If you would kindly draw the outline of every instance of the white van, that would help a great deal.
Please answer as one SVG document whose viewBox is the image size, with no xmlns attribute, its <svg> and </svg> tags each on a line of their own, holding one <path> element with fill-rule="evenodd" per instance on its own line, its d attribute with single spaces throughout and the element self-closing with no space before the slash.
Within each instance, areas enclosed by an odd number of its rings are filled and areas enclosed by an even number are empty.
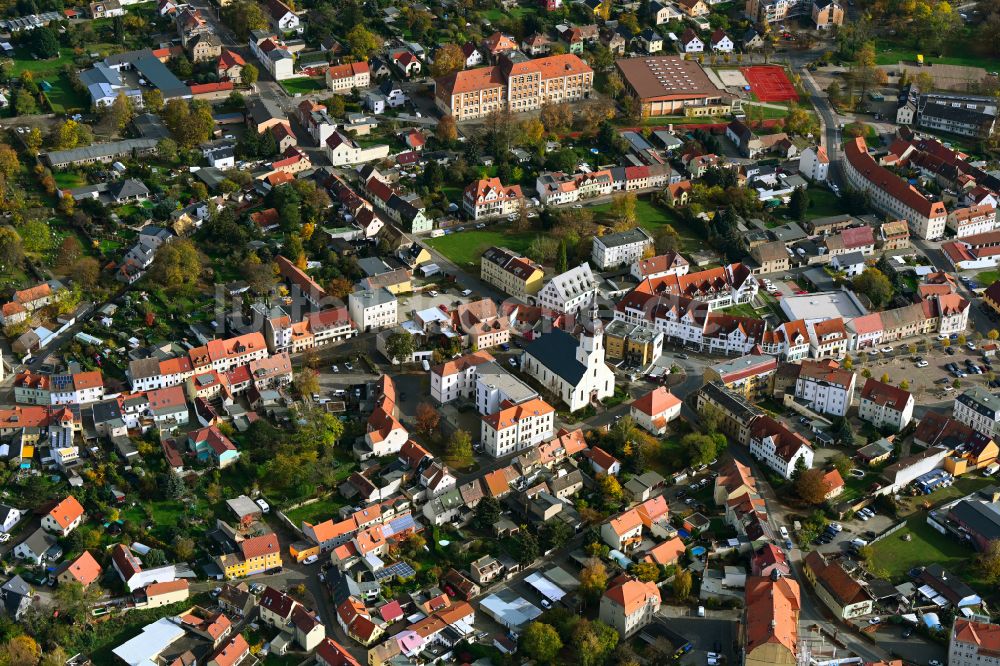
<svg viewBox="0 0 1000 666">
<path fill-rule="evenodd" d="M 984 476 L 991 476 L 997 472 L 1000 468 L 1000 464 L 996 463 L 992 463 L 985 468 L 983 472 L 982 472 Z"/>
<path fill-rule="evenodd" d="M 421 362 L 423 370 L 426 372 L 430 372 L 430 365 L 428 361 L 429 360 L 423 359 Z"/>
</svg>

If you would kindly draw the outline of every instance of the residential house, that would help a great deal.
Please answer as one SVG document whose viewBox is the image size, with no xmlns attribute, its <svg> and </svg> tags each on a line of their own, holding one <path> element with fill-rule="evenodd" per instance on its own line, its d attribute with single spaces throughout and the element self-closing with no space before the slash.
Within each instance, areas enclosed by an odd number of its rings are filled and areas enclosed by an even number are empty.
<svg viewBox="0 0 1000 666">
<path fill-rule="evenodd" d="M 853 401 L 856 379 L 854 372 L 841 367 L 837 361 L 829 359 L 821 361 L 805 360 L 801 362 L 794 390 L 795 397 L 803 401 L 809 408 L 822 414 L 828 414 L 836 416 L 845 416 Z"/>
<path fill-rule="evenodd" d="M 661 602 L 659 590 L 654 582 L 642 582 L 625 574 L 613 580 L 602 596 L 599 613 L 600 620 L 613 628 L 624 638 L 630 637 L 653 620 L 660 608 Z"/>
<path fill-rule="evenodd" d="M 636 424 L 653 434 L 661 436 L 665 434 L 668 424 L 680 416 L 682 401 L 664 387 L 658 387 L 638 398 L 631 404 L 630 413 L 633 420 Z"/>
<path fill-rule="evenodd" d="M 807 469 L 812 467 L 813 450 L 806 439 L 783 424 L 766 415 L 758 418 L 751 424 L 749 449 L 752 456 L 786 479 L 790 478 L 798 465 L 802 465 Z"/>
<path fill-rule="evenodd" d="M 528 259 L 520 256 L 505 248 L 497 247 L 491 247 L 481 256 L 481 279 L 497 288 L 506 294 L 526 300 L 530 296 L 534 296 L 542 287 L 544 273 L 540 266 Z"/>
<path fill-rule="evenodd" d="M 877 428 L 888 428 L 898 432 L 907 426 L 912 419 L 914 404 L 914 398 L 909 391 L 884 383 L 873 378 L 867 378 L 861 392 L 858 413 L 859 418 L 872 424 Z"/>
<path fill-rule="evenodd" d="M 838 619 L 847 620 L 871 614 L 874 610 L 874 601 L 863 586 L 851 577 L 838 562 L 828 562 L 821 552 L 813 549 L 806 557 L 804 563 L 804 571 L 819 598 Z"/>
<path fill-rule="evenodd" d="M 74 496 L 68 495 L 42 517 L 41 526 L 46 530 L 65 537 L 82 523 L 84 516 L 84 508 Z"/>
<path fill-rule="evenodd" d="M 745 590 L 744 620 L 741 626 L 741 641 L 744 646 L 745 657 L 744 666 L 793 666 L 798 663 L 798 635 L 799 613 L 801 609 L 801 596 L 798 583 L 790 577 L 768 578 L 751 576 L 746 579 Z"/>
</svg>

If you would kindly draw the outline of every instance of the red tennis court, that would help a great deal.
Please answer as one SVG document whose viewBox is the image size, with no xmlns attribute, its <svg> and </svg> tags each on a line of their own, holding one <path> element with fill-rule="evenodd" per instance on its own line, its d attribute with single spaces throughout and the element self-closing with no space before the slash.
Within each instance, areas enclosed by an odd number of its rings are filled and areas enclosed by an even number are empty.
<svg viewBox="0 0 1000 666">
<path fill-rule="evenodd" d="M 771 102 L 798 101 L 799 97 L 793 85 L 789 80 L 783 68 L 776 66 L 752 66 L 740 68 L 758 99 L 763 102 Z"/>
</svg>

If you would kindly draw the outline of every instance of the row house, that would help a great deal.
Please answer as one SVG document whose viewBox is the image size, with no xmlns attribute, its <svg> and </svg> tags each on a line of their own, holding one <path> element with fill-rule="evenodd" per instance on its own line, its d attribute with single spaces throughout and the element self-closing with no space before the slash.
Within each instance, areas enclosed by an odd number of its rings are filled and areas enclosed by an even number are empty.
<svg viewBox="0 0 1000 666">
<path fill-rule="evenodd" d="M 845 173 L 852 187 L 869 195 L 872 204 L 878 211 L 890 216 L 907 221 L 913 233 L 925 240 L 934 240 L 942 237 L 946 228 L 947 210 L 942 202 L 928 199 L 914 187 L 877 163 L 868 152 L 868 148 L 864 139 L 859 137 L 848 141 L 845 147 Z"/>
<path fill-rule="evenodd" d="M 953 232 L 957 238 L 961 238 L 997 230 L 997 219 L 996 208 L 991 204 L 984 204 L 954 209 L 947 217 L 947 228 Z"/>
<path fill-rule="evenodd" d="M 911 393 L 903 389 L 895 387 L 872 378 L 868 378 L 861 392 L 858 413 L 859 418 L 872 424 L 877 428 L 888 428 L 898 432 L 907 426 L 912 419 L 914 404 L 914 399 Z"/>
<path fill-rule="evenodd" d="M 794 362 L 807 358 L 810 352 L 810 338 L 809 329 L 804 319 L 781 323 L 772 331 L 765 331 L 762 338 L 761 348 L 764 353 L 780 357 L 787 362 Z"/>
<path fill-rule="evenodd" d="M 127 374 L 129 378 L 133 392 L 141 392 L 181 385 L 194 375 L 194 367 L 189 357 L 184 356 L 159 360 L 151 358 L 137 360 L 130 362 Z"/>
<path fill-rule="evenodd" d="M 518 405 L 504 403 L 498 412 L 482 417 L 481 443 L 485 452 L 489 455 L 498 458 L 523 449 L 535 446 L 552 437 L 554 430 L 554 419 L 555 409 L 543 400 L 538 398 Z"/>
<path fill-rule="evenodd" d="M 504 217 L 518 213 L 523 205 L 523 195 L 519 185 L 504 186 L 498 178 L 494 177 L 487 179 L 479 179 L 465 188 L 462 200 L 463 210 L 474 220 L 497 217 Z"/>
<path fill-rule="evenodd" d="M 795 383 L 794 394 L 797 399 L 801 400 L 811 409 L 822 414 L 844 416 L 852 404 L 857 376 L 851 371 L 841 367 L 837 361 L 832 359 L 817 360 L 803 360 L 799 368 L 799 373 Z"/>
<path fill-rule="evenodd" d="M 476 386 L 477 367 L 483 364 L 494 363 L 495 359 L 491 354 L 485 351 L 477 351 L 446 362 L 431 368 L 431 397 L 440 404 L 445 404 L 458 399 L 468 400 L 474 398 Z"/>
<path fill-rule="evenodd" d="M 757 418 L 751 425 L 750 432 L 749 451 L 754 457 L 783 478 L 790 479 L 801 459 L 801 463 L 807 469 L 812 467 L 813 451 L 807 440 L 770 416 L 765 415 Z"/>
<path fill-rule="evenodd" d="M 669 276 L 682 276 L 688 274 L 690 267 L 688 260 L 676 252 L 671 251 L 664 254 L 646 258 L 641 258 L 632 264 L 630 273 L 640 283 L 647 279 L 654 280 L 658 278 Z"/>
<path fill-rule="evenodd" d="M 842 359 L 846 355 L 849 341 L 849 337 L 843 318 L 837 317 L 807 325 L 810 342 L 810 357 L 817 359 Z"/>
<path fill-rule="evenodd" d="M 610 195 L 614 190 L 614 179 L 611 171 L 606 169 L 592 172 L 569 175 L 562 172 L 542 172 L 536 179 L 536 189 L 539 199 L 543 205 L 561 205 L 602 196 Z"/>
<path fill-rule="evenodd" d="M 481 279 L 504 293 L 526 300 L 530 296 L 534 296 L 541 288 L 544 275 L 542 268 L 529 259 L 520 256 L 505 248 L 491 247 L 481 256 Z"/>
<path fill-rule="evenodd" d="M 200 347 L 193 348 L 189 353 L 192 365 L 195 370 L 208 367 L 225 372 L 239 365 L 242 365 L 268 357 L 268 351 L 263 335 L 258 332 L 254 332 L 231 338 L 210 340 L 207 344 Z"/>
<path fill-rule="evenodd" d="M 365 62 L 357 62 L 329 67 L 326 72 L 326 84 L 333 92 L 350 92 L 355 89 L 359 90 L 367 88 L 371 85 L 371 74 L 369 64 Z"/>
</svg>

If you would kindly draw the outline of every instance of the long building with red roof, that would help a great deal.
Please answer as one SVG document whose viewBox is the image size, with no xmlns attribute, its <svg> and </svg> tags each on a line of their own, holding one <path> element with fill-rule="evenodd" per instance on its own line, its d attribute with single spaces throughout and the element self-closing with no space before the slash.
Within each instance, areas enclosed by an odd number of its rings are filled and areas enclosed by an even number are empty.
<svg viewBox="0 0 1000 666">
<path fill-rule="evenodd" d="M 459 71 L 435 81 L 435 101 L 442 112 L 454 116 L 457 121 L 483 117 L 496 110 L 502 109 L 517 113 L 540 108 L 545 103 L 557 103 L 577 101 L 589 97 L 593 84 L 593 70 L 575 54 L 563 54 L 520 62 L 514 62 L 505 56 L 500 56 L 497 65 L 474 69 Z"/>
<path fill-rule="evenodd" d="M 859 137 L 845 143 L 845 172 L 852 187 L 867 194 L 873 206 L 881 212 L 896 218 L 905 219 L 913 233 L 926 240 L 938 239 L 944 235 L 947 221 L 947 210 L 942 202 L 930 200 L 914 187 L 878 163 L 868 152 L 867 143 Z"/>
</svg>

